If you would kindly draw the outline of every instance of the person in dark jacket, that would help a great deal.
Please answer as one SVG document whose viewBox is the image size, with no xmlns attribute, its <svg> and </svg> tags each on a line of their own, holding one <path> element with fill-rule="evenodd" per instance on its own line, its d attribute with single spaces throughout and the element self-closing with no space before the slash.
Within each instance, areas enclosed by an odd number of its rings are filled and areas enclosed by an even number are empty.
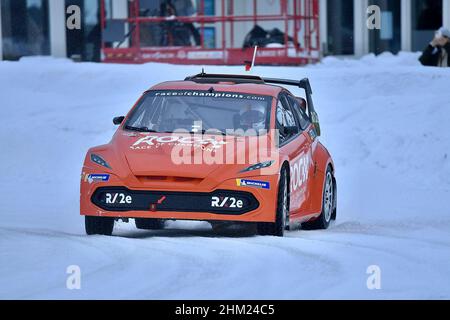
<svg viewBox="0 0 450 320">
<path fill-rule="evenodd" d="M 442 27 L 436 33 L 435 37 L 431 42 L 425 49 L 419 60 L 423 65 L 428 66 L 446 67 L 450 67 L 450 30 L 446 28 Z"/>
</svg>

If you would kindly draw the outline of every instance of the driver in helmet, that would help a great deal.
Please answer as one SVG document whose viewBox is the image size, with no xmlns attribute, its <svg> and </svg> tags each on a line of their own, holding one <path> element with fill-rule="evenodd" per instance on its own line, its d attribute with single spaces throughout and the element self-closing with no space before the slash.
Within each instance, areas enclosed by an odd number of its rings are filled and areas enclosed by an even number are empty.
<svg viewBox="0 0 450 320">
<path fill-rule="evenodd" d="M 244 108 L 239 114 L 239 123 L 237 127 L 240 129 L 246 130 L 253 129 L 257 131 L 260 130 L 265 129 L 265 108 L 261 105 L 257 105 L 247 104 Z"/>
</svg>

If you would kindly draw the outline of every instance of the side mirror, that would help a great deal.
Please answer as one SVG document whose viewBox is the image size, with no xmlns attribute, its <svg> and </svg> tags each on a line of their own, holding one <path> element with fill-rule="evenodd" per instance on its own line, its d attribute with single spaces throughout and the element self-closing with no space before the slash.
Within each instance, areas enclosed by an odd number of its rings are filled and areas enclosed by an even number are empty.
<svg viewBox="0 0 450 320">
<path fill-rule="evenodd" d="M 113 118 L 113 124 L 116 125 L 120 125 L 123 121 L 125 118 L 124 116 L 121 116 Z"/>
<path fill-rule="evenodd" d="M 294 135 L 299 133 L 299 128 L 296 126 L 291 126 L 287 127 L 284 127 L 284 133 L 290 135 Z"/>
<path fill-rule="evenodd" d="M 317 136 L 320 136 L 321 134 L 321 132 L 319 120 L 317 113 L 314 111 L 312 111 L 310 117 L 311 115 L 311 121 L 316 131 Z"/>
</svg>

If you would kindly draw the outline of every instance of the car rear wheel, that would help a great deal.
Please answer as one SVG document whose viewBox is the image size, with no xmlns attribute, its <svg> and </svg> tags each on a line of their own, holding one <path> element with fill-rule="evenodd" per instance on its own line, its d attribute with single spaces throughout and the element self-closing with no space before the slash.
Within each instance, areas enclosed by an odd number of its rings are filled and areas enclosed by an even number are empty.
<svg viewBox="0 0 450 320">
<path fill-rule="evenodd" d="M 85 216 L 85 226 L 86 234 L 89 235 L 105 235 L 109 236 L 113 234 L 112 233 L 114 225 L 114 218 L 106 217 L 89 216 Z"/>
<path fill-rule="evenodd" d="M 334 220 L 336 217 L 336 197 L 335 190 L 336 190 L 332 172 L 330 167 L 328 167 L 325 178 L 322 201 L 322 211 L 319 217 L 312 221 L 304 223 L 302 223 L 302 229 L 308 230 L 325 229 L 329 227 L 331 220 Z"/>
<path fill-rule="evenodd" d="M 164 225 L 164 221 L 162 219 L 144 218 L 136 218 L 135 220 L 135 224 L 138 229 L 151 230 L 158 230 L 163 229 Z"/>
<path fill-rule="evenodd" d="M 282 237 L 284 236 L 284 232 L 288 223 L 289 207 L 288 185 L 287 178 L 287 173 L 285 169 L 281 173 L 278 194 L 277 207 L 276 218 L 274 223 L 257 223 L 257 230 L 259 235 L 266 235 Z"/>
</svg>

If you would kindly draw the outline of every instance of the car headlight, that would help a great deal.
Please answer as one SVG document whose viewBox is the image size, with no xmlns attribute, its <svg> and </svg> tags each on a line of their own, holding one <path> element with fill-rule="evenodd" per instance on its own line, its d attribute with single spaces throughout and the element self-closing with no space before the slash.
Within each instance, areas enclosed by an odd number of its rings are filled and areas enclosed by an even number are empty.
<svg viewBox="0 0 450 320">
<path fill-rule="evenodd" d="M 105 167 L 111 169 L 110 165 L 100 156 L 95 154 L 91 153 L 90 157 L 91 161 L 92 161 L 97 164 Z"/>
<path fill-rule="evenodd" d="M 256 164 L 248 167 L 241 171 L 240 171 L 241 173 L 248 172 L 265 168 L 270 167 L 274 162 L 272 159 L 271 161 L 267 161 Z"/>
</svg>

